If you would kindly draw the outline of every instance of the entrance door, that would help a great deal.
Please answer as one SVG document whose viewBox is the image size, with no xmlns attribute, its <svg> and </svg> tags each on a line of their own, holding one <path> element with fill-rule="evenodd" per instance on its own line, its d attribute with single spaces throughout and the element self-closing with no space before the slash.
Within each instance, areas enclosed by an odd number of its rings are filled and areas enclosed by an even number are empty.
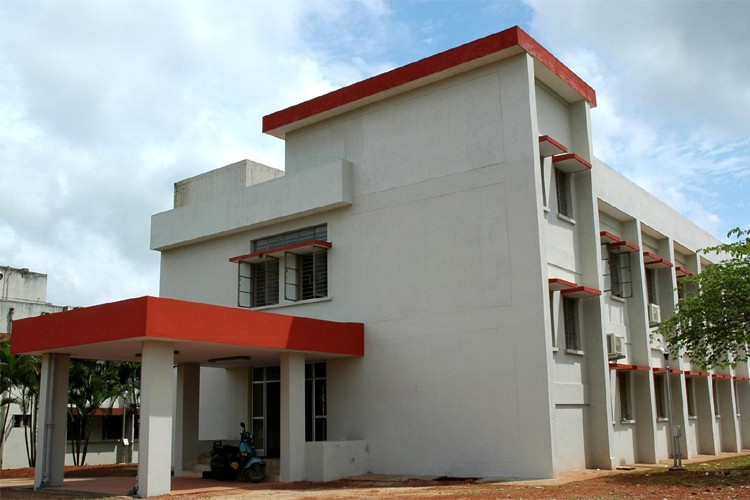
<svg viewBox="0 0 750 500">
<path fill-rule="evenodd" d="M 252 406 L 250 414 L 252 415 L 252 429 L 254 444 L 259 455 L 274 458 L 279 457 L 280 453 L 280 366 L 271 367 L 253 368 L 252 373 Z"/>
<path fill-rule="evenodd" d="M 250 415 L 252 415 L 252 429 L 254 444 L 259 455 L 273 458 L 280 457 L 280 366 L 252 368 L 252 387 Z M 325 441 L 327 437 L 327 417 L 326 362 L 306 363 L 305 372 L 305 403 L 306 441 Z"/>
</svg>

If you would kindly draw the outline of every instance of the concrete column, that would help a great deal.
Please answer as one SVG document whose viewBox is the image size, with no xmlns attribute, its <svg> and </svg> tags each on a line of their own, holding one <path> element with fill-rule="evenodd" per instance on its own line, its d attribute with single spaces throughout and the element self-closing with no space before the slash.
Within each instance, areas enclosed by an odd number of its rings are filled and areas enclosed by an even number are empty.
<svg viewBox="0 0 750 500">
<path fill-rule="evenodd" d="M 304 354 L 294 353 L 283 353 L 281 357 L 281 447 L 280 481 L 285 482 L 299 481 L 305 479 L 305 359 Z"/>
<path fill-rule="evenodd" d="M 177 373 L 176 402 L 174 428 L 174 476 L 182 476 L 189 460 L 196 459 L 200 452 L 199 439 L 200 367 L 196 365 L 183 365 L 178 366 Z"/>
<path fill-rule="evenodd" d="M 63 485 L 67 419 L 67 400 L 70 356 L 59 354 L 42 354 L 41 371 L 36 460 L 34 488 L 38 489 L 49 486 Z"/>
<path fill-rule="evenodd" d="M 163 495 L 171 491 L 171 464 L 173 413 L 174 397 L 173 378 L 174 346 L 172 342 L 152 341 L 144 341 L 142 345 L 140 442 L 138 473 L 138 496 L 143 497 Z"/>
</svg>

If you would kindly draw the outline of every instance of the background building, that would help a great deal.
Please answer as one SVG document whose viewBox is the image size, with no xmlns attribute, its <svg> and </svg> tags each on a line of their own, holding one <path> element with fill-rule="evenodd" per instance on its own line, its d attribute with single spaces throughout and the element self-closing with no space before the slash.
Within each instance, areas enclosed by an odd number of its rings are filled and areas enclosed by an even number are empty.
<svg viewBox="0 0 750 500">
<path fill-rule="evenodd" d="M 0 266 L 0 342 L 8 341 L 12 332 L 12 320 L 38 316 L 67 310 L 67 307 L 50 304 L 46 300 L 47 275 L 31 271 L 25 268 L 21 269 L 8 266 Z M 0 422 L 6 421 L 6 439 L 4 443 L 0 443 L 0 454 L 4 468 L 28 467 L 23 421 L 29 418 L 18 405 L 14 404 L 7 408 L 8 414 L 7 419 L 3 418 L 2 412 L 6 407 L 0 410 Z"/>
</svg>

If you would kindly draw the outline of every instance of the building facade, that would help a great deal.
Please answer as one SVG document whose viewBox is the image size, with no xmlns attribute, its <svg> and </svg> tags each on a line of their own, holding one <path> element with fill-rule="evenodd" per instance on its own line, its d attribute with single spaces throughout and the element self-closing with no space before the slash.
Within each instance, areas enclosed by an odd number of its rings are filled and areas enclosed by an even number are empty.
<svg viewBox="0 0 750 500">
<path fill-rule="evenodd" d="M 152 218 L 152 248 L 162 253 L 161 296 L 366 324 L 366 350 L 362 359 L 325 360 L 325 409 L 308 407 L 308 440 L 317 438 L 320 424 L 326 441 L 366 440 L 370 472 L 465 476 L 550 477 L 562 470 L 585 467 L 612 468 L 622 463 L 654 463 L 669 457 L 671 444 L 666 408 L 667 376 L 674 391 L 674 422 L 682 427 L 682 456 L 740 450 L 750 438 L 747 366 L 709 375 L 683 359 L 673 362 L 668 376 L 660 344 L 649 334 L 675 308 L 677 280 L 706 266 L 711 258 L 698 252 L 717 240 L 593 156 L 590 111 L 596 100 L 593 90 L 517 27 L 267 116 L 263 131 L 286 141 L 285 172 L 244 161 L 179 183 L 174 209 Z M 242 393 L 258 439 L 274 450 L 273 396 L 264 378 L 274 368 L 252 365 L 234 390 Z"/>
<path fill-rule="evenodd" d="M 261 455 L 281 457 L 281 480 L 327 480 L 364 472 L 451 476 L 545 478 L 576 468 L 610 468 L 633 462 L 655 463 L 670 456 L 667 388 L 672 388 L 673 423 L 680 426 L 683 457 L 741 450 L 750 441 L 750 380 L 747 367 L 707 374 L 683 359 L 673 360 L 668 370 L 660 345 L 650 332 L 677 304 L 676 284 L 681 277 L 702 271 L 716 257 L 699 253 L 717 240 L 593 156 L 590 111 L 597 104 L 594 90 L 522 30 L 514 27 L 266 116 L 262 131 L 286 141 L 285 171 L 246 160 L 176 183 L 174 209 L 152 217 L 151 248 L 161 253 L 160 298 L 135 299 L 24 323 L 15 351 L 43 353 L 47 372 L 79 355 L 144 360 L 139 491 L 142 497 L 169 492 L 169 469 L 163 467 L 165 450 L 172 442 L 174 473 L 180 475 L 218 439 L 237 439 L 240 421 L 248 422 Z M 38 476 L 36 486 L 62 481 L 60 463 L 50 459 L 48 481 Z M 80 331 L 64 346 L 54 338 L 54 331 Z M 109 316 L 117 331 L 103 332 L 95 326 Z M 164 386 L 175 365 L 176 387 Z M 56 436 L 54 430 L 47 439 L 56 457 Z M 62 411 L 51 402 L 48 414 Z"/>
</svg>

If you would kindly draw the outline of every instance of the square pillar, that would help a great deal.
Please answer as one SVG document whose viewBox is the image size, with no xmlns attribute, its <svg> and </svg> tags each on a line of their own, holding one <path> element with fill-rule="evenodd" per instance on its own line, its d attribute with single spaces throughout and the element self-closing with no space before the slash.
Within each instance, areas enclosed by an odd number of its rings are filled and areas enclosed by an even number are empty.
<svg viewBox="0 0 750 500">
<path fill-rule="evenodd" d="M 305 480 L 305 359 L 304 354 L 296 353 L 283 353 L 281 357 L 281 419 L 280 482 L 287 482 Z"/>
<path fill-rule="evenodd" d="M 177 367 L 176 403 L 174 429 L 174 476 L 183 476 L 187 462 L 192 459 L 196 459 L 200 451 L 198 438 L 199 434 L 200 374 L 200 367 L 196 365 L 188 365 L 182 364 Z"/>
<path fill-rule="evenodd" d="M 38 489 L 50 486 L 58 486 L 63 484 L 65 455 L 67 416 L 67 401 L 70 357 L 68 355 L 58 354 L 42 354 L 38 417 L 38 424 L 34 488 Z"/>
<path fill-rule="evenodd" d="M 173 378 L 174 346 L 173 342 L 149 341 L 142 342 L 140 445 L 139 454 L 137 494 L 141 497 L 164 495 L 171 491 L 172 434 L 174 395 Z"/>
</svg>

